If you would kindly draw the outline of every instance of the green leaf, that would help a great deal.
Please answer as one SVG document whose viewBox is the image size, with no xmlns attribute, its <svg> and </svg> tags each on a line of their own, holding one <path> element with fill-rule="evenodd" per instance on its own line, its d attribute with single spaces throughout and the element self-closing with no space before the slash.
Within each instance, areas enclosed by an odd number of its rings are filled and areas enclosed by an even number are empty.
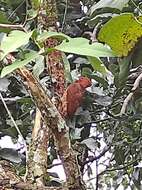
<svg viewBox="0 0 142 190">
<path fill-rule="evenodd" d="M 53 38 L 58 38 L 64 40 L 64 39 L 69 40 L 70 38 L 70 37 L 60 32 L 54 32 L 50 31 L 48 32 L 44 32 L 40 35 L 38 36 L 36 40 L 42 42 L 43 42 L 48 38 L 55 37 Z"/>
<path fill-rule="evenodd" d="M 32 19 L 36 18 L 38 14 L 38 10 L 31 9 L 27 11 L 27 15 L 28 19 Z"/>
<path fill-rule="evenodd" d="M 103 26 L 99 33 L 98 38 L 100 41 L 104 42 L 110 46 L 116 53 L 119 56 L 127 56 L 130 51 L 134 48 L 138 41 L 142 36 L 142 17 L 139 17 L 137 18 L 133 16 L 135 15 L 127 13 L 129 14 L 123 14 L 119 16 L 114 17 Z"/>
<path fill-rule="evenodd" d="M 77 38 L 70 38 L 68 42 L 66 41 L 64 41 L 59 45 L 54 48 L 56 49 L 64 52 L 77 54 L 86 56 L 99 57 L 114 57 L 115 55 L 113 51 L 107 47 L 100 43 L 96 43 L 98 42 L 91 44 L 89 44 L 89 40 L 88 40 L 84 38 L 79 37 Z"/>
<path fill-rule="evenodd" d="M 101 22 L 101 19 L 103 23 L 109 22 L 108 21 L 108 20 L 115 16 L 119 15 L 115 13 L 111 13 L 113 12 L 111 10 L 110 13 L 104 13 L 103 11 L 102 9 L 103 14 L 102 12 L 102 15 L 101 13 L 96 15 L 97 16 L 93 16 L 92 19 L 90 19 L 87 23 L 91 29 L 91 27 L 96 27 L 97 24 Z"/>
<path fill-rule="evenodd" d="M 93 3 L 95 4 L 91 7 L 90 12 L 90 14 L 93 14 L 95 10 L 96 11 L 98 9 L 105 8 L 105 7 L 118 9 L 121 10 L 122 10 L 124 6 L 125 8 L 130 0 L 107 0 L 103 1 L 105 0 L 101 0 L 97 3 Z"/>
<path fill-rule="evenodd" d="M 107 69 L 100 59 L 99 59 L 95 57 L 88 57 L 88 59 L 94 70 L 95 71 L 97 71 L 103 74 L 104 75 L 106 75 L 108 70 Z"/>
<path fill-rule="evenodd" d="M 84 76 L 88 76 L 86 77 L 92 78 L 89 76 L 91 76 L 93 72 L 92 71 L 89 67 L 83 67 L 81 71 L 81 75 Z"/>
<path fill-rule="evenodd" d="M 31 51 L 25 54 L 25 59 L 23 61 L 19 60 L 17 60 L 10 65 L 7 66 L 3 68 L 1 74 L 1 78 L 14 71 L 15 70 L 24 66 L 30 62 L 40 56 L 39 55 L 38 53 L 34 51 Z"/>
<path fill-rule="evenodd" d="M 91 73 L 93 74 L 89 77 L 95 80 L 96 80 L 100 85 L 101 83 L 105 90 L 106 89 L 107 89 L 109 84 L 108 84 L 107 80 L 106 80 L 103 78 L 99 76 L 98 77 L 95 73 Z"/>
<path fill-rule="evenodd" d="M 44 62 L 44 56 L 43 55 L 39 55 L 36 59 L 35 62 L 36 62 L 34 66 L 33 67 L 33 71 L 34 75 L 38 78 L 40 74 L 44 71 L 45 67 Z"/>
<path fill-rule="evenodd" d="M 87 67 L 83 67 L 82 70 L 81 74 L 82 76 L 86 76 L 92 79 L 93 79 L 104 87 L 104 89 L 107 89 L 109 85 L 107 81 L 108 80 L 104 80 L 106 79 L 102 77 L 97 75 L 98 74 L 94 72 L 93 73 L 91 69 Z"/>
<path fill-rule="evenodd" d="M 31 1 L 32 7 L 35 11 L 36 10 L 39 9 L 41 1 L 42 0 L 33 0 Z"/>
<path fill-rule="evenodd" d="M 1 60 L 9 53 L 15 51 L 15 50 L 23 45 L 25 45 L 29 42 L 29 38 L 30 38 L 33 32 L 26 33 L 22 31 L 15 30 L 11 32 L 10 33 L 7 37 L 6 34 L 1 43 L 1 47 L 0 60 Z"/>
<path fill-rule="evenodd" d="M 65 77 L 67 82 L 72 83 L 73 82 L 70 70 L 70 64 L 65 54 L 63 53 L 62 52 L 62 57 L 64 65 L 64 69 Z"/>
</svg>

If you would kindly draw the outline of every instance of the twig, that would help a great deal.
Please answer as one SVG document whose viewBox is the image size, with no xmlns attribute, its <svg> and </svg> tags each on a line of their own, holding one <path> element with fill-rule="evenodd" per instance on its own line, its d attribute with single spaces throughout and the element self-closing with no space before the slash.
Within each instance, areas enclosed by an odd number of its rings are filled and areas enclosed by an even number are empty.
<svg viewBox="0 0 142 190">
<path fill-rule="evenodd" d="M 102 175 L 107 172 L 120 170 L 124 169 L 132 165 L 139 160 L 137 159 L 123 166 L 121 166 L 117 168 L 108 169 L 104 171 L 103 171 L 97 175 Z"/>
<path fill-rule="evenodd" d="M 99 173 L 98 176 L 104 175 L 105 173 L 113 171 L 121 170 L 126 168 L 130 166 L 139 160 L 137 159 L 133 161 L 127 164 L 128 165 L 121 166 L 117 168 L 107 169 Z M 86 181 L 88 182 L 92 180 L 96 179 L 96 177 L 92 177 L 94 178 L 90 178 L 89 180 Z"/>
<path fill-rule="evenodd" d="M 116 115 L 112 115 L 112 117 L 104 118 L 106 119 L 94 120 L 93 122 L 93 120 L 90 122 L 83 123 L 79 128 L 81 128 L 85 126 L 86 125 L 90 125 L 89 127 L 94 128 L 98 127 L 96 126 L 98 125 L 91 125 L 93 124 L 98 124 L 102 122 L 109 121 L 111 121 L 119 123 L 121 121 L 123 122 L 124 121 L 125 123 L 126 119 L 128 123 L 129 122 L 137 120 L 141 120 L 142 116 L 142 114 L 125 115 L 121 115 L 120 113 Z"/>
<path fill-rule="evenodd" d="M 8 18 L 8 20 L 12 17 L 15 12 L 22 6 L 25 1 L 26 0 L 23 0 L 15 9 L 10 15 Z"/>
<path fill-rule="evenodd" d="M 138 9 L 141 14 L 142 14 L 142 11 L 138 5 L 132 0 L 131 1 L 136 8 Z"/>
<path fill-rule="evenodd" d="M 126 97 L 124 101 L 121 109 L 120 114 L 121 115 L 125 114 L 128 104 L 134 95 L 139 86 L 140 82 L 142 79 L 142 72 L 135 81 L 133 85 L 133 87 L 130 94 Z"/>
<path fill-rule="evenodd" d="M 96 160 L 96 190 L 100 189 L 99 188 L 99 181 L 98 168 L 98 160 Z"/>
<path fill-rule="evenodd" d="M 64 28 L 67 12 L 68 6 L 68 0 L 66 0 L 66 4 L 63 18 L 61 31 L 62 33 Z"/>
<path fill-rule="evenodd" d="M 11 120 L 14 125 L 14 126 L 18 133 L 21 137 L 23 141 L 25 147 L 26 149 L 26 143 L 23 136 L 16 123 L 11 113 L 8 108 L 2 95 L 0 91 L 0 97 L 5 108 Z"/>
<path fill-rule="evenodd" d="M 47 166 L 48 169 L 53 168 L 53 167 L 62 165 L 61 161 L 60 163 L 51 164 Z"/>
<path fill-rule="evenodd" d="M 97 33 L 98 27 L 103 23 L 101 22 L 97 24 L 93 30 L 93 32 L 88 31 L 84 32 L 84 34 L 88 34 L 90 37 L 91 42 L 93 43 L 98 41 L 97 38 Z"/>
<path fill-rule="evenodd" d="M 84 125 L 88 125 L 100 123 L 105 121 L 116 120 L 116 119 L 109 117 L 108 118 L 97 120 L 95 120 L 90 122 L 84 123 L 84 124 L 80 126 L 81 127 L 79 128 L 84 127 Z M 92 125 L 91 127 L 93 127 Z M 96 126 L 95 125 L 95 127 L 96 127 Z"/>
<path fill-rule="evenodd" d="M 101 157 L 105 155 L 105 153 L 112 147 L 110 146 L 106 148 L 99 154 L 99 155 L 94 157 L 90 157 L 89 159 L 82 163 L 82 166 L 84 166 L 89 163 L 91 163 L 96 160 L 100 159 Z"/>
<path fill-rule="evenodd" d="M 7 24 L 0 24 L 0 28 L 13 29 L 14 30 L 15 29 L 23 31 L 27 32 L 26 31 L 26 30 L 23 25 L 19 24 L 20 25 Z"/>
</svg>

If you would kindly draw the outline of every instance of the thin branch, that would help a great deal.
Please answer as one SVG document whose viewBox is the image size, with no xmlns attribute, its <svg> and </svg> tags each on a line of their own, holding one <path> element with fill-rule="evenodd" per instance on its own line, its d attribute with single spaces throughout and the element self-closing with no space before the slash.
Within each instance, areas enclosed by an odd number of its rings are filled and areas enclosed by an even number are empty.
<svg viewBox="0 0 142 190">
<path fill-rule="evenodd" d="M 98 169 L 99 165 L 98 167 L 98 160 L 96 160 L 96 190 L 100 189 L 99 188 L 99 182 Z"/>
<path fill-rule="evenodd" d="M 133 85 L 133 87 L 130 94 L 126 97 L 124 101 L 121 109 L 120 114 L 121 115 L 125 114 L 126 110 L 128 105 L 135 93 L 138 88 L 140 83 L 142 79 L 142 72 L 135 81 Z"/>
<path fill-rule="evenodd" d="M 1 24 L 0 22 L 0 28 L 3 28 L 15 30 L 15 29 L 18 30 L 25 31 L 26 33 L 26 28 L 25 30 L 24 25 L 18 24 L 20 25 L 7 24 Z"/>
<path fill-rule="evenodd" d="M 80 128 L 83 127 L 85 126 L 83 125 L 88 125 L 100 123 L 105 121 L 116 120 L 113 118 L 109 118 L 111 117 L 103 119 L 97 120 L 96 120 L 82 124 L 80 127 Z M 95 126 L 90 126 L 93 127 L 97 127 Z"/>
<path fill-rule="evenodd" d="M 64 28 L 67 12 L 68 8 L 68 0 L 66 0 L 66 4 L 63 18 L 61 31 L 62 33 Z"/>
<path fill-rule="evenodd" d="M 99 175 L 99 176 L 104 174 L 104 173 L 112 171 L 122 170 L 132 165 L 139 160 L 134 160 L 136 161 L 133 161 L 123 166 L 121 166 L 117 168 L 108 169 L 104 171 L 103 171 L 97 175 Z"/>
<path fill-rule="evenodd" d="M 11 113 L 8 108 L 4 99 L 1 93 L 0 92 L 0 97 L 5 108 L 11 120 L 14 125 L 14 126 L 18 133 L 21 137 L 25 146 L 26 149 L 26 143 L 22 134 L 15 121 Z"/>
<path fill-rule="evenodd" d="M 62 165 L 61 161 L 60 163 L 51 164 L 46 167 L 49 169 L 53 167 Z"/>
<path fill-rule="evenodd" d="M 99 22 L 95 27 L 93 30 L 93 32 L 88 31 L 84 32 L 84 34 L 88 34 L 90 37 L 91 42 L 93 43 L 98 41 L 96 35 L 97 37 L 97 31 L 99 27 L 102 23 L 103 22 Z"/>
<path fill-rule="evenodd" d="M 141 14 L 142 14 L 142 11 L 138 5 L 132 0 L 131 1 L 136 8 L 138 9 Z"/>
<path fill-rule="evenodd" d="M 99 155 L 94 157 L 90 157 L 90 158 L 82 163 L 82 167 L 84 167 L 86 164 L 94 162 L 94 161 L 99 159 L 103 156 L 104 156 L 107 151 L 111 148 L 111 144 L 110 146 L 104 149 Z"/>
<path fill-rule="evenodd" d="M 42 186 L 40 187 L 34 184 L 26 182 L 20 182 L 15 184 L 14 185 L 13 183 L 12 188 L 16 189 L 14 188 L 18 189 L 23 190 L 32 190 L 30 189 L 35 190 L 68 190 L 68 187 L 64 186 L 58 187 L 54 187 Z"/>
<path fill-rule="evenodd" d="M 121 166 L 117 168 L 107 169 L 99 173 L 98 176 L 104 175 L 105 173 L 113 171 L 122 170 L 132 165 L 139 160 L 137 159 L 133 161 L 127 164 L 128 165 Z M 88 182 L 92 180 L 96 179 L 96 177 L 92 177 L 94 178 L 90 178 L 89 180 L 86 181 Z"/>
<path fill-rule="evenodd" d="M 15 9 L 10 15 L 8 18 L 8 20 L 12 17 L 17 10 L 22 6 L 25 1 L 26 0 L 23 0 Z"/>
</svg>

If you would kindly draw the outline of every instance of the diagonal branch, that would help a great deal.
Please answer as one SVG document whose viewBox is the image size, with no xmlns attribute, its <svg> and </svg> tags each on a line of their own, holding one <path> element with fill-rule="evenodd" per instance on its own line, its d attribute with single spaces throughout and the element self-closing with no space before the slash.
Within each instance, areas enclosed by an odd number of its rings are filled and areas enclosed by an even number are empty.
<svg viewBox="0 0 142 190">
<path fill-rule="evenodd" d="M 126 97 L 124 101 L 121 109 L 120 114 L 121 115 L 125 114 L 127 107 L 129 103 L 135 94 L 137 90 L 139 87 L 140 83 L 142 79 L 142 72 L 137 78 L 134 83 L 133 86 L 132 90 L 131 88 L 131 93 Z"/>
<path fill-rule="evenodd" d="M 26 31 L 23 25 L 19 24 L 18 25 L 8 24 L 4 24 L 0 23 L 0 28 L 4 28 L 8 29 L 17 30 Z"/>
<path fill-rule="evenodd" d="M 98 156 L 92 157 L 91 157 L 84 162 L 83 162 L 82 166 L 84 167 L 86 164 L 91 163 L 99 159 L 103 156 L 104 156 L 107 151 L 112 147 L 110 146 L 109 146 L 103 150 Z"/>
<path fill-rule="evenodd" d="M 69 188 L 69 190 L 73 190 L 76 189 L 81 190 L 85 189 L 83 184 L 80 178 L 79 179 L 80 174 L 78 168 L 78 164 L 76 156 L 73 151 L 70 145 L 69 136 L 69 131 L 64 120 L 63 119 L 55 106 L 51 101 L 50 99 L 40 84 L 34 76 L 25 68 L 23 68 L 19 70 L 19 74 L 25 79 L 26 79 L 27 85 L 33 98 L 34 98 L 36 104 L 42 116 L 45 126 L 42 127 L 40 131 L 43 135 L 39 135 L 36 141 L 34 141 L 35 145 L 30 147 L 35 149 L 31 151 L 31 155 L 29 155 L 31 161 L 33 162 L 28 162 L 28 170 L 27 179 L 31 180 L 32 179 L 33 180 L 38 177 L 44 177 L 43 174 L 46 174 L 47 166 L 47 160 L 45 159 L 47 155 L 48 135 L 49 130 L 51 130 L 55 138 L 57 149 L 64 168 L 67 180 L 67 185 Z M 34 152 L 36 149 L 40 151 L 38 154 L 41 157 L 42 163 L 38 163 L 37 157 L 34 157 Z M 36 168 L 38 172 L 35 175 L 35 170 Z"/>
<path fill-rule="evenodd" d="M 0 94 L 0 98 L 7 112 L 7 113 L 9 116 L 14 126 L 17 131 L 18 134 L 21 138 L 26 149 L 28 149 L 26 147 L 26 143 L 22 134 L 15 121 L 10 111 L 7 106 L 5 101 L 1 93 Z"/>
</svg>

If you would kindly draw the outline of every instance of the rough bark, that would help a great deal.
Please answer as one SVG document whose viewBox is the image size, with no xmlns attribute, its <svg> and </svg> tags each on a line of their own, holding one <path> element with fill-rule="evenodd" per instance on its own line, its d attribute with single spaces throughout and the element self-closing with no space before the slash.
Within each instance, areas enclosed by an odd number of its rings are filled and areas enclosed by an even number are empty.
<svg viewBox="0 0 142 190">
<path fill-rule="evenodd" d="M 18 176 L 17 177 L 16 172 L 14 166 L 7 161 L 3 160 L 1 160 L 0 163 L 0 190 L 13 190 L 17 189 L 22 190 L 68 190 L 68 188 L 64 186 L 65 187 L 44 187 L 46 186 L 39 187 L 35 184 L 30 183 L 28 182 L 24 182 L 24 180 Z"/>
<path fill-rule="evenodd" d="M 44 121 L 45 125 L 45 132 L 43 136 L 45 135 L 46 137 L 46 131 L 48 134 L 48 129 L 50 129 L 56 140 L 57 146 L 58 152 L 59 150 L 59 155 L 62 161 L 66 175 L 67 181 L 67 185 L 69 190 L 80 190 L 85 189 L 85 187 L 81 179 L 80 173 L 78 169 L 78 164 L 76 156 L 73 151 L 70 145 L 69 136 L 69 131 L 64 120 L 63 119 L 55 106 L 51 101 L 50 99 L 40 84 L 27 69 L 23 68 L 24 69 L 20 69 L 21 76 L 25 79 L 26 79 L 27 85 L 33 98 L 34 98 L 36 104 L 41 113 L 43 121 Z M 32 178 L 31 177 L 34 173 L 33 160 L 32 161 L 30 157 L 30 161 L 28 164 L 28 168 L 29 168 L 28 172 L 28 177 Z M 37 140 L 37 144 L 33 146 L 35 147 L 35 148 L 40 146 L 41 150 L 42 149 L 41 145 L 38 145 L 38 138 Z M 45 167 L 45 171 L 47 169 L 46 166 L 45 162 L 43 160 L 43 166 Z M 33 159 L 33 154 L 34 153 L 29 154 L 31 155 Z M 32 151 L 30 152 L 34 151 L 36 150 L 30 150 Z M 43 177 L 42 174 L 41 177 Z"/>
<path fill-rule="evenodd" d="M 47 163 L 47 153 L 48 155 L 47 149 L 51 132 L 49 128 L 43 124 L 42 119 L 43 118 L 41 118 L 43 114 L 41 114 L 39 109 L 37 108 L 35 120 L 35 123 L 32 135 L 32 142 L 29 147 L 28 159 L 27 168 L 27 174 L 26 176 L 28 180 L 34 181 L 34 179 L 36 179 L 36 183 L 42 185 L 44 184 L 44 178 L 47 179 Z M 54 95 L 56 104 L 57 106 L 59 99 L 59 97 L 62 96 L 64 89 L 64 76 L 63 65 L 61 59 L 61 52 L 57 51 L 52 51 L 52 52 L 47 55 L 49 56 L 46 56 L 46 60 L 48 71 L 51 77 L 52 81 L 55 81 L 52 85 L 52 91 L 54 91 Z M 40 26 L 41 30 L 45 29 L 49 30 L 49 28 L 55 31 L 57 29 L 56 25 L 57 21 L 56 2 L 56 1 L 51 0 L 53 1 L 42 1 L 42 2 L 38 8 L 38 10 L 39 14 L 37 18 L 37 23 L 39 29 Z M 49 38 L 45 43 L 45 48 L 51 48 L 57 45 L 58 43 L 59 42 L 55 39 Z M 33 7 L 33 9 L 37 9 L 34 6 L 34 1 L 32 4 L 32 0 L 31 1 L 31 3 Z"/>
<path fill-rule="evenodd" d="M 56 106 L 58 106 L 59 101 L 63 94 L 65 89 L 65 82 L 64 71 L 64 67 L 62 59 L 62 54 L 61 52 L 57 50 L 52 50 L 54 51 L 49 52 L 47 56 L 46 57 L 46 64 L 48 69 L 48 73 L 51 77 L 52 86 L 52 90 L 55 103 Z M 43 0 L 43 1 L 41 4 L 40 13 L 38 17 L 38 22 L 41 27 L 42 24 L 42 29 L 45 30 L 45 29 L 48 31 L 58 31 L 57 23 L 58 19 L 57 12 L 56 4 L 56 0 Z M 57 39 L 53 38 L 49 38 L 45 41 L 44 45 L 45 49 L 50 48 L 52 48 L 58 45 L 59 43 L 59 41 Z M 44 14 L 46 11 L 46 15 Z"/>
</svg>

